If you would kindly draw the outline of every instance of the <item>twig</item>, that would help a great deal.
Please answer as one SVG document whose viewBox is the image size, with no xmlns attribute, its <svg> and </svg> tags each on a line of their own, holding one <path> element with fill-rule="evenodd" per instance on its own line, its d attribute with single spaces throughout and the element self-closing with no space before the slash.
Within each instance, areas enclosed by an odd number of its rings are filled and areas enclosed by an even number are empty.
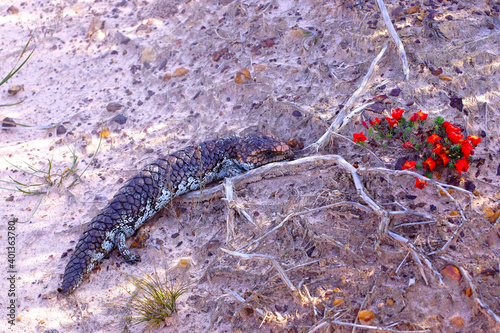
<svg viewBox="0 0 500 333">
<path fill-rule="evenodd" d="M 359 328 L 369 329 L 384 332 L 409 333 L 425 333 L 430 331 L 428 330 L 420 330 L 404 331 L 394 330 L 387 327 L 372 326 L 366 325 L 357 324 L 345 322 L 334 320 L 329 320 L 331 321 L 321 323 L 320 325 L 316 326 L 311 330 L 308 332 L 310 333 L 314 332 L 321 328 L 322 328 L 327 325 L 332 324 L 344 326 L 349 326 Z"/>
<path fill-rule="evenodd" d="M 238 301 L 244 303 L 248 302 L 245 299 L 235 292 L 229 289 L 225 289 L 226 293 L 227 292 Z M 255 308 L 255 312 L 261 316 L 264 316 L 265 313 L 261 309 Z"/>
<path fill-rule="evenodd" d="M 456 186 L 445 184 L 431 179 L 412 171 L 408 170 L 394 170 L 383 168 L 359 168 L 358 171 L 361 172 L 370 172 L 374 171 L 377 172 L 381 172 L 398 175 L 408 175 L 413 176 L 434 186 L 441 190 L 449 199 L 453 201 L 458 209 L 463 220 L 466 220 L 463 211 L 461 207 L 457 202 L 444 188 L 448 188 L 453 189 L 460 192 L 468 194 L 472 203 L 473 195 L 471 192 Z"/>
<path fill-rule="evenodd" d="M 232 251 L 222 248 L 221 247 L 221 251 L 225 252 L 233 256 L 236 256 L 244 260 L 264 260 L 269 262 L 273 265 L 280 275 L 282 279 L 292 292 L 295 297 L 299 296 L 297 289 L 292 283 L 279 263 L 272 256 L 260 254 L 245 254 L 238 252 Z"/>
<path fill-rule="evenodd" d="M 247 303 L 253 298 L 255 298 L 255 294 L 260 293 L 265 287 L 265 286 L 279 276 L 279 274 L 275 274 L 260 286 L 260 288 L 251 295 L 245 300 L 244 301 L 242 297 L 243 302 L 240 305 L 235 311 L 233 317 L 231 321 L 231 325 L 233 325 L 235 320 L 236 316 Z M 319 262 L 319 260 L 315 260 L 308 262 L 294 266 L 285 270 L 285 272 L 288 272 L 297 268 L 313 264 Z"/>
<path fill-rule="evenodd" d="M 304 297 L 300 291 L 302 287 L 303 287 L 305 291 L 305 295 L 308 300 L 311 304 L 313 308 L 314 315 L 317 316 L 318 316 L 318 311 L 313 301 L 309 291 L 306 285 L 301 286 L 304 280 L 302 280 L 299 284 L 297 290 L 303 300 Z"/>
<path fill-rule="evenodd" d="M 500 224 L 500 214 L 499 216 L 496 220 L 492 227 L 488 230 L 488 233 L 491 232 L 491 231 L 496 229 Z"/>
<path fill-rule="evenodd" d="M 409 77 L 409 68 L 407 59 L 404 47 L 395 30 L 388 13 L 383 0 L 376 0 L 381 13 L 388 30 L 393 41 L 397 46 L 402 63 L 403 67 L 403 72 L 405 76 L 405 81 L 408 81 Z"/>
<path fill-rule="evenodd" d="M 229 244 L 231 238 L 235 239 L 234 238 L 235 234 L 234 215 L 234 211 L 232 205 L 231 205 L 234 201 L 233 186 L 232 181 L 228 178 L 226 178 L 223 185 L 226 195 L 226 199 L 228 207 L 228 210 L 226 222 L 226 244 Z"/>
<path fill-rule="evenodd" d="M 321 155 L 317 156 L 306 157 L 292 161 L 267 164 L 263 166 L 232 178 L 233 183 L 237 183 L 243 179 L 256 175 L 263 174 L 273 169 L 284 169 L 288 167 L 321 161 L 335 162 L 347 171 L 351 173 L 352 178 L 358 194 L 362 199 L 372 210 L 376 214 L 380 217 L 379 230 L 380 237 L 379 242 L 383 235 L 387 234 L 388 225 L 390 220 L 388 212 L 379 206 L 364 190 L 363 186 L 355 168 L 340 155 Z M 184 199 L 196 197 L 201 195 L 199 191 L 191 192 L 184 196 Z M 221 190 L 220 186 L 204 191 L 204 194 L 211 194 L 210 195 Z M 372 170 L 390 170 L 381 168 L 375 168 Z M 287 218 L 291 218 L 290 214 Z M 413 173 L 416 175 L 421 176 L 415 173 Z"/>
<path fill-rule="evenodd" d="M 290 214 L 285 217 L 279 224 L 269 231 L 260 237 L 244 245 L 237 249 L 239 251 L 254 244 L 259 242 L 266 237 L 283 226 L 289 219 L 302 215 L 312 213 L 317 211 L 334 207 L 346 204 L 351 204 L 363 209 L 368 212 L 374 212 L 371 209 L 358 203 L 352 202 L 341 202 L 318 207 L 308 210 Z"/>
<path fill-rule="evenodd" d="M 348 100 L 326 132 L 319 140 L 311 145 L 318 150 L 325 145 L 329 140 L 332 132 L 337 132 L 342 125 L 347 114 L 347 111 L 351 106 L 355 100 L 364 90 L 377 64 L 380 60 L 387 49 L 388 43 L 386 43 L 375 59 L 372 62 L 370 67 L 363 80 L 358 88 Z"/>
<path fill-rule="evenodd" d="M 223 298 L 231 295 L 229 294 L 224 294 L 220 296 L 219 295 L 217 306 L 212 315 L 209 324 L 205 329 L 202 333 L 206 333 L 210 330 L 218 316 L 221 306 L 223 302 Z"/>
<path fill-rule="evenodd" d="M 324 234 L 322 234 L 321 237 L 327 241 L 338 247 L 343 250 L 347 250 L 348 251 L 364 263 L 366 264 L 367 263 L 366 260 L 364 260 L 362 256 L 359 255 L 349 248 L 347 245 L 343 244 L 340 242 L 331 238 Z"/>
<path fill-rule="evenodd" d="M 423 255 L 418 253 L 417 249 L 410 243 L 408 239 L 396 233 L 389 231 L 388 234 L 391 237 L 402 244 L 402 245 L 408 249 L 415 261 L 418 265 L 422 276 L 428 286 L 428 281 L 424 272 L 422 263 L 420 258 L 421 256 L 426 265 L 434 274 L 438 279 L 441 285 L 443 283 L 441 274 L 434 268 L 429 260 Z"/>
</svg>

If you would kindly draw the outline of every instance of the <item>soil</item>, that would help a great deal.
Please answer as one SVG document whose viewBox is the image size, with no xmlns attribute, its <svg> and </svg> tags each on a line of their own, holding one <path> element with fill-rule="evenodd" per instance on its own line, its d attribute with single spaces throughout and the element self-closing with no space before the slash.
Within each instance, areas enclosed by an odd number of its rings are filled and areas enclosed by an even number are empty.
<svg viewBox="0 0 500 333">
<path fill-rule="evenodd" d="M 0 109 L 0 117 L 35 127 L 4 127 L 1 131 L 0 187 L 16 188 L 13 179 L 24 184 L 52 184 L 20 188 L 48 192 L 42 196 L 2 190 L 1 265 L 0 331 L 31 332 L 76 332 L 141 331 L 145 326 L 132 326 L 125 320 L 129 312 L 125 307 L 133 287 L 127 278 L 175 267 L 183 281 L 192 284 L 178 300 L 178 312 L 153 331 L 168 332 L 266 332 L 351 332 L 353 322 L 364 332 L 380 326 L 382 331 L 500 332 L 499 224 L 500 200 L 500 62 L 500 1 L 386 1 L 387 8 L 407 52 L 410 74 L 406 82 L 400 57 L 374 1 L 173 1 L 5 1 L 0 4 L 1 74 L 8 74 L 31 36 L 26 55 L 33 50 L 31 58 L 0 90 L 1 104 L 24 102 Z M 231 211 L 221 191 L 200 198 L 180 197 L 151 220 L 129 241 L 143 260 L 135 265 L 125 264 L 117 251 L 112 252 L 72 295 L 62 296 L 56 291 L 72 250 L 91 218 L 107 204 L 122 183 L 158 156 L 212 138 L 249 134 L 256 131 L 270 132 L 286 141 L 297 141 L 294 160 L 317 155 L 317 161 L 282 165 L 235 183 L 235 200 L 251 216 L 253 224 L 236 212 L 233 229 L 226 227 Z M 360 121 L 388 116 L 393 108 L 404 108 L 409 115 L 422 109 L 432 122 L 438 115 L 460 126 L 465 133 L 482 137 L 467 173 L 458 174 L 455 170 L 437 169 L 432 180 L 473 191 L 473 196 L 454 188 L 448 196 L 433 184 L 417 191 L 414 176 L 389 174 L 369 168 L 382 167 L 393 170 L 398 160 L 412 159 L 415 154 L 396 146 L 353 145 L 352 134 L 364 130 Z M 349 111 L 374 99 L 378 101 L 347 122 L 333 139 L 317 152 L 311 145 L 319 139 L 360 85 L 371 64 L 387 41 L 390 45 Z M 320 158 L 335 153 L 359 168 L 358 174 L 367 195 L 390 216 L 388 230 L 404 238 L 406 245 L 380 230 L 381 217 L 368 207 L 354 183 L 352 174 L 338 163 Z M 288 287 L 270 260 L 242 259 L 220 249 L 272 256 L 292 283 Z M 52 171 L 31 175 L 18 169 Z M 16 304 L 11 326 L 8 306 Z M 82 177 L 75 185 L 73 171 Z"/>
</svg>

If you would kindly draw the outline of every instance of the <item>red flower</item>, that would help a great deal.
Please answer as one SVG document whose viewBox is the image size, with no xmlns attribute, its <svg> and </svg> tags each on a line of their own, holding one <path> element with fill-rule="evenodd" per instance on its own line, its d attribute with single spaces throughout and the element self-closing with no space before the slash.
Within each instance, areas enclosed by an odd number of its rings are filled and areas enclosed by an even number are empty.
<svg viewBox="0 0 500 333">
<path fill-rule="evenodd" d="M 406 160 L 406 163 L 402 166 L 402 170 L 408 169 L 412 169 L 414 172 L 415 170 L 416 161 L 410 161 Z"/>
<path fill-rule="evenodd" d="M 390 126 L 391 128 L 398 125 L 399 124 L 397 120 L 392 120 L 391 118 L 387 117 L 385 117 L 385 120 L 387 120 L 389 124 L 389 128 Z"/>
<path fill-rule="evenodd" d="M 456 132 L 448 132 L 448 137 L 451 142 L 455 144 L 459 144 L 461 141 L 463 137 L 463 134 L 460 134 L 460 131 Z M 448 128 L 450 128 L 449 126 Z"/>
<path fill-rule="evenodd" d="M 413 144 L 409 142 L 404 142 L 402 146 L 405 148 L 412 149 L 414 148 L 414 144 Z"/>
<path fill-rule="evenodd" d="M 446 164 L 451 160 L 445 155 L 447 154 L 439 154 L 439 158 L 440 156 L 442 160 L 444 166 L 446 166 Z"/>
<path fill-rule="evenodd" d="M 449 135 L 454 132 L 460 134 L 461 131 L 459 127 L 452 124 L 448 122 L 444 122 L 442 126 L 446 129 L 446 131 L 448 134 Z"/>
<path fill-rule="evenodd" d="M 455 130 L 459 128 L 454 125 L 448 122 L 443 122 L 442 126 L 446 129 L 446 132 L 453 131 L 457 131 Z"/>
<path fill-rule="evenodd" d="M 366 128 L 368 129 L 368 127 L 366 121 L 362 121 L 362 125 Z"/>
<path fill-rule="evenodd" d="M 416 122 L 418 120 L 423 121 L 427 119 L 427 114 L 422 112 L 420 109 L 418 112 L 413 114 L 413 115 L 410 119 L 411 121 Z"/>
<path fill-rule="evenodd" d="M 435 169 L 436 163 L 430 156 L 427 160 L 422 163 L 422 165 L 426 168 L 430 169 L 430 171 L 433 171 L 434 167 Z"/>
<path fill-rule="evenodd" d="M 461 150 L 465 158 L 468 158 L 469 156 L 474 154 L 474 148 L 468 141 L 464 140 L 466 142 L 462 142 Z"/>
<path fill-rule="evenodd" d="M 423 189 L 427 184 L 425 181 L 421 181 L 421 180 L 417 178 L 416 181 L 416 183 L 414 187 L 419 189 Z"/>
<path fill-rule="evenodd" d="M 431 145 L 435 145 L 436 143 L 436 141 L 440 141 L 441 140 L 441 136 L 440 138 L 436 133 L 433 133 L 432 135 L 427 138 L 427 142 L 433 144 Z"/>
<path fill-rule="evenodd" d="M 420 109 L 416 114 L 417 114 L 420 120 L 423 121 L 427 119 L 427 114 L 422 112 Z"/>
<path fill-rule="evenodd" d="M 432 152 L 438 154 L 444 152 L 446 152 L 446 148 L 445 150 L 444 148 L 441 144 L 437 144 L 433 150 L 432 148 Z"/>
<path fill-rule="evenodd" d="M 479 136 L 473 135 L 475 136 L 468 136 L 468 140 L 472 143 L 472 145 L 476 146 L 481 142 L 481 138 L 477 137 Z"/>
<path fill-rule="evenodd" d="M 396 109 L 392 111 L 392 117 L 397 120 L 401 119 L 402 115 L 405 111 L 401 109 L 396 108 Z"/>
<path fill-rule="evenodd" d="M 461 174 L 461 172 L 467 172 L 469 167 L 469 162 L 468 160 L 464 158 L 465 159 L 461 159 L 457 161 L 456 161 L 455 165 L 455 169 Z"/>
<path fill-rule="evenodd" d="M 366 137 L 363 133 L 364 132 L 359 132 L 361 133 L 353 133 L 353 140 L 356 144 L 358 142 L 362 142 L 368 139 Z"/>
<path fill-rule="evenodd" d="M 374 126 L 381 123 L 381 120 L 377 118 L 376 117 L 374 121 L 370 120 L 369 119 L 370 126 Z"/>
</svg>

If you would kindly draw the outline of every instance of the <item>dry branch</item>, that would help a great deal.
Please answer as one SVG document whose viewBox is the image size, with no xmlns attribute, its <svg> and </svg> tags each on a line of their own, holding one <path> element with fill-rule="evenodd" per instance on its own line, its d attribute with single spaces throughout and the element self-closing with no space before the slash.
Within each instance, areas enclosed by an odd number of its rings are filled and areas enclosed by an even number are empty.
<svg viewBox="0 0 500 333">
<path fill-rule="evenodd" d="M 372 62 L 370 67 L 363 80 L 358 88 L 349 99 L 341 110 L 336 117 L 326 132 L 320 139 L 311 145 L 318 150 L 326 144 L 330 140 L 331 132 L 337 132 L 342 126 L 346 119 L 344 119 L 348 116 L 347 111 L 358 97 L 364 90 L 377 64 L 380 60 L 387 49 L 388 44 L 387 42 L 375 59 Z"/>
<path fill-rule="evenodd" d="M 273 265 L 280 275 L 282 279 L 292 292 L 294 296 L 299 296 L 297 289 L 292 283 L 281 266 L 276 259 L 271 256 L 267 255 L 259 254 L 246 254 L 238 252 L 232 251 L 222 248 L 220 250 L 234 256 L 238 257 L 244 260 L 263 260 L 267 261 Z"/>
<path fill-rule="evenodd" d="M 385 23 L 392 39 L 396 45 L 402 62 L 404 75 L 405 75 L 405 81 L 408 81 L 409 77 L 409 68 L 407 59 L 404 47 L 395 30 L 388 13 L 383 0 L 377 0 L 377 3 L 380 10 Z"/>
</svg>

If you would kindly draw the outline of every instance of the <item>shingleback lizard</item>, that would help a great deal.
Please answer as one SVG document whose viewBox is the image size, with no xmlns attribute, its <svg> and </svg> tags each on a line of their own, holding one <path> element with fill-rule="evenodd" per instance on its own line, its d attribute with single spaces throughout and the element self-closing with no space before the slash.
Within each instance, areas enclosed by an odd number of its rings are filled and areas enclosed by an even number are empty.
<svg viewBox="0 0 500 333">
<path fill-rule="evenodd" d="M 292 155 L 292 149 L 273 135 L 257 133 L 249 136 L 218 139 L 191 146 L 161 158 L 145 167 L 122 187 L 103 210 L 93 218 L 74 250 L 64 272 L 62 286 L 57 290 L 63 294 L 69 294 L 75 290 L 105 256 L 117 247 L 126 262 L 131 263 L 140 261 L 139 256 L 131 253 L 126 243 L 126 239 L 131 236 L 149 219 L 174 198 L 182 194 L 195 190 L 211 182 L 236 175 L 269 163 L 286 159 Z"/>
</svg>

